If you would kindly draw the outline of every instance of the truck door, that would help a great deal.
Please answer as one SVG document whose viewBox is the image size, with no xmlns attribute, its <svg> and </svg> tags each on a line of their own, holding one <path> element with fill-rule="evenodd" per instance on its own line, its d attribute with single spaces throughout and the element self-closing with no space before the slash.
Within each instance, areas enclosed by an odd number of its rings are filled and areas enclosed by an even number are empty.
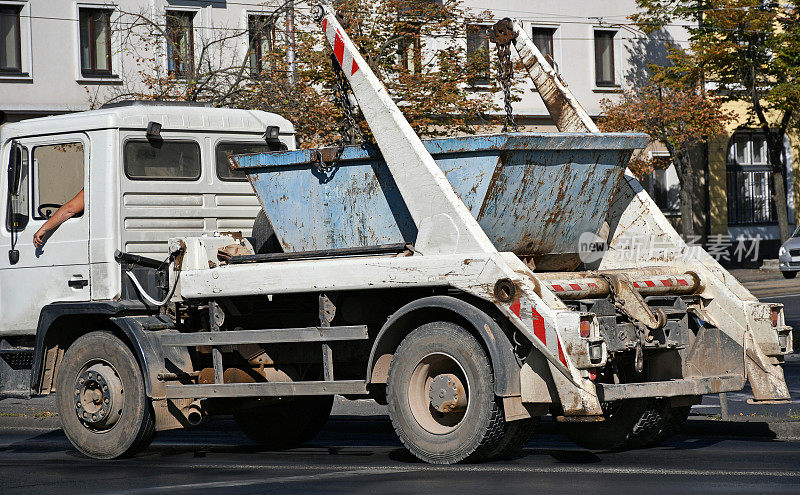
<svg viewBox="0 0 800 495">
<path fill-rule="evenodd" d="M 88 301 L 90 297 L 89 256 L 89 190 L 88 185 L 89 141 L 83 133 L 53 137 L 21 139 L 16 141 L 22 152 L 21 180 L 17 195 L 11 194 L 6 186 L 3 192 L 5 206 L 0 247 L 0 334 L 31 334 L 35 332 L 41 307 L 56 301 Z M 86 206 L 83 212 L 67 220 L 47 236 L 42 247 L 36 247 L 33 242 L 33 236 L 59 207 L 74 197 L 83 187 Z M 6 253 L 12 249 L 12 240 L 19 257 L 16 262 Z M 3 156 L 8 160 L 10 151 L 4 150 Z"/>
</svg>

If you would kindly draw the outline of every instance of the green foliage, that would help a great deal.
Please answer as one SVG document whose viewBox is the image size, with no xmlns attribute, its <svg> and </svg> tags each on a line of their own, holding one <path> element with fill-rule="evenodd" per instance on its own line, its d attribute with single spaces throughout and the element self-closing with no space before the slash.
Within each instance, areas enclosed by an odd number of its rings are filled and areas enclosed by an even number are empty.
<svg viewBox="0 0 800 495">
<path fill-rule="evenodd" d="M 624 90 L 621 99 L 615 102 L 605 99 L 601 102 L 603 112 L 602 129 L 608 131 L 633 131 L 644 132 L 665 145 L 672 159 L 666 161 L 657 157 L 650 158 L 642 154 L 632 160 L 630 166 L 637 176 L 644 177 L 655 168 L 663 168 L 674 162 L 681 178 L 682 167 L 686 166 L 686 159 L 691 148 L 706 141 L 707 137 L 719 134 L 724 131 L 724 127 L 732 118 L 731 114 L 722 110 L 720 99 L 708 96 L 702 89 L 694 72 L 683 70 L 681 65 L 687 54 L 674 46 L 670 51 L 669 59 L 676 63 L 668 68 L 650 65 L 651 77 L 649 82 L 642 87 Z"/>
<path fill-rule="evenodd" d="M 780 2 L 766 2 L 762 0 L 636 0 L 641 11 L 631 18 L 646 30 L 654 30 L 669 24 L 689 24 L 690 46 L 686 56 L 671 71 L 703 75 L 714 89 L 714 93 L 728 100 L 745 101 L 753 106 L 752 122 L 765 129 L 775 129 L 782 133 L 793 119 L 800 102 L 800 19 L 797 0 L 784 0 Z"/>
<path fill-rule="evenodd" d="M 298 1 L 295 13 L 295 61 L 293 73 L 287 63 L 288 37 L 285 27 L 285 12 L 279 12 L 270 20 L 275 40 L 273 46 L 261 54 L 261 71 L 252 71 L 249 58 L 236 55 L 238 46 L 248 41 L 247 30 L 218 28 L 196 34 L 194 64 L 184 77 L 178 78 L 163 71 L 163 40 L 167 38 L 162 19 L 147 12 L 123 13 L 120 29 L 127 51 L 136 55 L 138 82 L 121 87 L 110 99 L 135 98 L 144 99 L 205 101 L 220 106 L 265 110 L 277 113 L 294 122 L 302 147 L 332 145 L 337 139 L 342 113 L 334 101 L 335 80 L 330 57 L 331 50 L 320 27 L 309 17 L 307 6 Z M 338 0 L 333 3 L 347 24 L 346 31 L 370 66 L 386 87 L 420 137 L 476 132 L 475 122 L 491 123 L 488 114 L 498 110 L 490 91 L 476 91 L 470 83 L 471 73 L 464 44 L 466 19 L 482 20 L 482 15 L 469 12 L 458 0 L 445 0 L 442 4 L 428 0 Z"/>
</svg>

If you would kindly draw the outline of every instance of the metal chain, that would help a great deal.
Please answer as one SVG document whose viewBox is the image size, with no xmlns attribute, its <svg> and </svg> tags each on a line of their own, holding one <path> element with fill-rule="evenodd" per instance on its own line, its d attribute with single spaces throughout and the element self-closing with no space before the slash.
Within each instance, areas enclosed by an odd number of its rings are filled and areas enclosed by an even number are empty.
<svg viewBox="0 0 800 495">
<path fill-rule="evenodd" d="M 325 161 L 321 153 L 317 153 L 317 169 L 322 173 L 328 173 L 336 167 L 346 146 L 354 143 L 355 139 L 359 138 L 362 143 L 366 140 L 364 135 L 358 124 L 354 114 L 355 108 L 349 97 L 350 85 L 335 56 L 330 54 L 334 75 L 334 101 L 340 108 L 342 112 L 342 118 L 338 127 L 339 138 L 336 144 L 336 149 L 333 160 Z"/>
<path fill-rule="evenodd" d="M 511 89 L 513 77 L 513 64 L 511 57 L 510 42 L 504 43 L 496 43 L 498 62 L 498 78 L 503 88 L 503 92 L 505 113 L 505 120 L 503 128 L 503 133 L 510 129 L 515 131 L 517 128 L 514 118 L 511 100 Z"/>
</svg>

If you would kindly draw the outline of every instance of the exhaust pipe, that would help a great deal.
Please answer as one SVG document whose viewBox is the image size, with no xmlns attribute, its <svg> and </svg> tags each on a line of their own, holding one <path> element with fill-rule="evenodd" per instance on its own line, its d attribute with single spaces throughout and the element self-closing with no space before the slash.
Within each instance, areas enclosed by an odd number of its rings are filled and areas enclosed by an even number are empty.
<svg viewBox="0 0 800 495">
<path fill-rule="evenodd" d="M 200 400 L 195 400 L 183 409 L 183 413 L 187 421 L 191 426 L 195 426 L 199 425 L 202 420 L 202 410 Z"/>
</svg>

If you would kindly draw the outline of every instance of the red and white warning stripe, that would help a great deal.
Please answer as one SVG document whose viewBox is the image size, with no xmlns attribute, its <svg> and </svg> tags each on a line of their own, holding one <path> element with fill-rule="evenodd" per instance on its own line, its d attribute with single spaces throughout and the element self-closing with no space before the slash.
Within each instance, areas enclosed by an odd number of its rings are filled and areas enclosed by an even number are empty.
<svg viewBox="0 0 800 495">
<path fill-rule="evenodd" d="M 333 49 L 334 54 L 340 66 L 348 77 L 354 75 L 359 69 L 358 65 L 354 59 L 350 50 L 345 47 L 346 34 L 337 29 L 334 23 L 329 23 L 327 18 L 323 18 L 320 24 L 325 33 L 327 39 Z"/>
<path fill-rule="evenodd" d="M 699 279 L 693 274 L 688 273 L 681 275 L 668 275 L 656 276 L 634 280 L 630 284 L 643 295 L 663 295 L 670 294 L 677 295 L 694 293 L 699 288 Z M 547 280 L 547 284 L 558 297 L 564 299 L 578 299 L 594 297 L 606 297 L 611 291 L 607 280 L 600 277 L 583 277 L 571 279 L 557 279 Z"/>
<path fill-rule="evenodd" d="M 694 280 L 689 280 L 689 277 L 685 276 L 677 277 L 673 276 L 667 277 L 659 277 L 634 281 L 632 284 L 636 289 L 656 288 L 687 287 L 694 284 Z"/>
<path fill-rule="evenodd" d="M 559 360 L 564 366 L 568 366 L 567 363 L 561 340 L 555 328 L 551 325 L 546 325 L 545 319 L 542 316 L 535 308 L 529 305 L 522 305 L 518 299 L 510 305 L 510 309 L 515 315 L 521 319 L 523 323 L 533 330 L 535 337 L 551 351 L 553 355 L 557 355 Z"/>
</svg>

